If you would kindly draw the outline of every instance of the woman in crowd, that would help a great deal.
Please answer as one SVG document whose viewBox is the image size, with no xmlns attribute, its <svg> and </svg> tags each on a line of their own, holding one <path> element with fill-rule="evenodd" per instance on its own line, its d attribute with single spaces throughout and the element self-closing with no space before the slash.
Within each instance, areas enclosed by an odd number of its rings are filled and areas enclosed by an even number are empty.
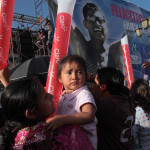
<svg viewBox="0 0 150 150">
<path fill-rule="evenodd" d="M 133 132 L 134 138 L 136 142 L 135 148 L 141 150 L 149 150 L 150 148 L 150 88 L 148 82 L 142 79 L 136 79 L 132 85 L 130 93 L 131 98 L 133 101 L 135 105 L 136 111 L 135 119 L 135 123 L 133 128 Z"/>
</svg>

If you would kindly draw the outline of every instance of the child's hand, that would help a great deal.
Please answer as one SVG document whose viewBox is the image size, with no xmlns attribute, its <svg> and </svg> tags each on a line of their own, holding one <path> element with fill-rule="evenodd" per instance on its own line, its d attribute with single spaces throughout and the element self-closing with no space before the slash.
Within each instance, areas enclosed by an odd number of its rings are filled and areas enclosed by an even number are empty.
<svg viewBox="0 0 150 150">
<path fill-rule="evenodd" d="M 5 69 L 0 70 L 0 80 L 4 86 L 5 87 L 8 85 L 9 81 L 10 73 L 8 67 L 8 66 L 4 68 Z"/>
<path fill-rule="evenodd" d="M 53 131 L 60 127 L 64 125 L 63 116 L 61 115 L 55 115 L 54 117 L 50 118 L 46 121 L 47 130 L 51 129 Z"/>
</svg>

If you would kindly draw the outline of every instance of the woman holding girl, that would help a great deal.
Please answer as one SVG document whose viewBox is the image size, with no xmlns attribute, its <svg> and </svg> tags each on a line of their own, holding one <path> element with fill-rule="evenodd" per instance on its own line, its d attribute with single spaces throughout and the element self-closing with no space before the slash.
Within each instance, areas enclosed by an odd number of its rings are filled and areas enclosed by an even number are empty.
<svg viewBox="0 0 150 150">
<path fill-rule="evenodd" d="M 70 150 L 74 149 L 79 150 L 85 149 L 89 150 L 93 150 L 93 147 L 83 129 L 77 126 L 65 126 L 60 128 L 48 135 L 51 141 L 47 141 L 46 136 L 47 130 L 45 122 L 46 118 L 50 116 L 54 113 L 55 109 L 53 101 L 53 96 L 45 91 L 43 86 L 37 78 L 33 77 L 28 77 L 17 80 L 12 82 L 8 84 L 8 76 L 7 76 L 9 72 L 8 68 L 3 69 L 5 70 L 0 70 L 0 79 L 2 83 L 6 86 L 2 94 L 1 101 L 2 108 L 5 116 L 6 121 L 5 122 L 5 126 L 0 130 L 0 134 L 2 137 L 1 149 L 4 150 L 11 149 L 20 150 L 27 149 L 42 150 L 46 149 L 46 145 L 50 145 L 51 149 L 56 150 L 61 150 L 63 149 Z"/>
</svg>

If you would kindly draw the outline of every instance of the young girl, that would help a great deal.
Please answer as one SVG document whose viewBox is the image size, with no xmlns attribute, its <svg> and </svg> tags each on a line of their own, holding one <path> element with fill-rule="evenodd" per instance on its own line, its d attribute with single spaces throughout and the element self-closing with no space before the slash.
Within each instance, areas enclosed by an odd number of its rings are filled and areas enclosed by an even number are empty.
<svg viewBox="0 0 150 150">
<path fill-rule="evenodd" d="M 2 94 L 1 103 L 6 120 L 5 125 L 0 131 L 0 132 L 3 137 L 3 144 L 0 143 L 0 149 L 5 150 L 11 149 L 20 150 L 27 149 L 42 150 L 47 149 L 60 150 L 65 149 L 70 150 L 74 149 L 78 150 L 82 149 L 93 150 L 93 146 L 90 143 L 88 138 L 82 129 L 78 127 L 72 126 L 67 126 L 60 128 L 56 131 L 51 134 L 51 135 L 47 133 L 47 136 L 50 141 L 46 140 L 46 133 L 45 118 L 49 117 L 54 113 L 55 109 L 53 101 L 53 96 L 47 93 L 41 83 L 34 77 L 28 77 L 14 81 L 8 85 L 8 79 L 5 75 L 8 70 L 7 68 L 3 70 L 0 70 L 0 80 L 7 85 Z M 0 141 L 1 143 L 1 138 Z"/>
<path fill-rule="evenodd" d="M 60 98 L 58 104 L 56 114 L 57 115 L 47 120 L 47 122 L 48 128 L 54 130 L 62 126 L 67 124 L 80 125 L 84 128 L 95 149 L 96 150 L 97 148 L 97 135 L 96 128 L 97 120 L 95 116 L 96 108 L 95 102 L 93 97 L 86 86 L 85 85 L 86 77 L 87 75 L 86 64 L 83 58 L 77 55 L 69 55 L 60 60 L 59 64 L 58 73 L 58 77 L 59 81 L 63 84 L 64 89 L 65 89 Z"/>
<path fill-rule="evenodd" d="M 136 142 L 135 149 L 144 150 L 149 150 L 150 148 L 150 88 L 148 82 L 142 79 L 138 79 L 134 81 L 131 87 L 130 95 L 135 105 L 136 109 L 135 119 L 135 123 L 133 129 L 133 135 Z"/>
</svg>

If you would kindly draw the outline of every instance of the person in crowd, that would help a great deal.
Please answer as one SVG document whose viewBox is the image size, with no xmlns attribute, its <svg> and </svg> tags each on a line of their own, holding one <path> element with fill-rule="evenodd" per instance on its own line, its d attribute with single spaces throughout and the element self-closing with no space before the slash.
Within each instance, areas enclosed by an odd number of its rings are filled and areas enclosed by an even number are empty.
<svg viewBox="0 0 150 150">
<path fill-rule="evenodd" d="M 35 44 L 36 46 L 41 47 L 42 43 L 42 34 L 40 30 L 38 32 L 37 40 Z"/>
<path fill-rule="evenodd" d="M 87 72 L 85 60 L 80 56 L 78 55 L 68 55 L 60 60 L 58 70 L 58 76 L 59 82 L 63 84 L 64 90 L 59 100 L 57 108 L 56 115 L 53 117 L 47 120 L 47 124 L 48 128 L 54 130 L 66 124 L 79 125 L 84 128 L 95 149 L 96 150 L 97 148 L 97 137 L 96 128 L 97 120 L 95 116 L 96 108 L 95 102 L 93 97 L 86 86 L 85 87 Z"/>
<path fill-rule="evenodd" d="M 46 46 L 47 38 L 48 38 L 47 31 L 43 28 L 41 28 L 43 29 L 38 31 L 38 35 L 37 40 L 35 44 L 39 49 L 42 55 L 43 53 L 44 55 L 44 50 L 46 55 L 47 55 L 47 50 Z"/>
<path fill-rule="evenodd" d="M 96 75 L 95 78 L 95 84 L 92 89 L 94 97 L 96 102 L 97 108 L 96 116 L 98 120 L 97 128 L 98 138 L 98 150 L 133 150 L 134 146 L 134 144 L 132 136 L 132 129 L 134 122 L 134 113 L 135 113 L 133 104 L 131 102 L 128 96 L 129 90 L 124 85 L 124 76 L 121 71 L 114 69 L 116 68 L 109 67 L 105 67 L 98 70 Z"/>
<path fill-rule="evenodd" d="M 8 67 L 6 67 L 6 68 L 1 70 L 0 73 L 0 78 L 3 86 L 6 87 L 7 86 L 9 82 L 9 78 L 10 74 Z M 2 108 L 0 103 L 0 127 L 4 126 L 4 117 L 2 113 Z M 1 98 L 2 91 L 0 91 L 0 96 Z"/>
<path fill-rule="evenodd" d="M 135 149 L 142 150 L 149 150 L 150 148 L 150 88 L 148 82 L 143 79 L 138 79 L 134 81 L 131 87 L 131 89 L 130 93 L 131 99 L 134 103 L 136 111 L 135 118 L 135 123 L 133 128 L 133 132 L 134 138 L 136 142 Z"/>
<path fill-rule="evenodd" d="M 48 33 L 48 37 L 46 45 L 48 45 L 50 43 L 51 39 L 52 29 L 51 25 L 51 21 L 46 17 L 44 22 L 44 26 L 48 27 L 47 28 Z"/>
<path fill-rule="evenodd" d="M 7 80 L 8 82 L 7 76 L 5 76 L 7 69 L 5 69 L 0 71 L 0 79 L 3 83 L 7 83 L 7 85 L 2 94 L 1 103 L 5 117 L 6 121 L 5 120 L 5 125 L 0 131 L 0 135 L 1 135 L 3 143 L 0 143 L 0 147 L 2 150 L 15 149 L 32 149 L 36 150 L 53 149 L 59 150 L 66 149 L 70 150 L 73 149 L 78 149 L 76 150 L 82 149 L 93 150 L 93 147 L 83 129 L 78 126 L 67 126 L 60 128 L 56 131 L 51 134 L 48 134 L 45 123 L 45 119 L 53 114 L 55 110 L 53 99 L 52 95 L 47 93 L 42 85 L 37 78 L 33 77 L 26 77 L 12 82 L 8 84 Z M 51 139 L 49 140 L 46 139 Z"/>
</svg>

